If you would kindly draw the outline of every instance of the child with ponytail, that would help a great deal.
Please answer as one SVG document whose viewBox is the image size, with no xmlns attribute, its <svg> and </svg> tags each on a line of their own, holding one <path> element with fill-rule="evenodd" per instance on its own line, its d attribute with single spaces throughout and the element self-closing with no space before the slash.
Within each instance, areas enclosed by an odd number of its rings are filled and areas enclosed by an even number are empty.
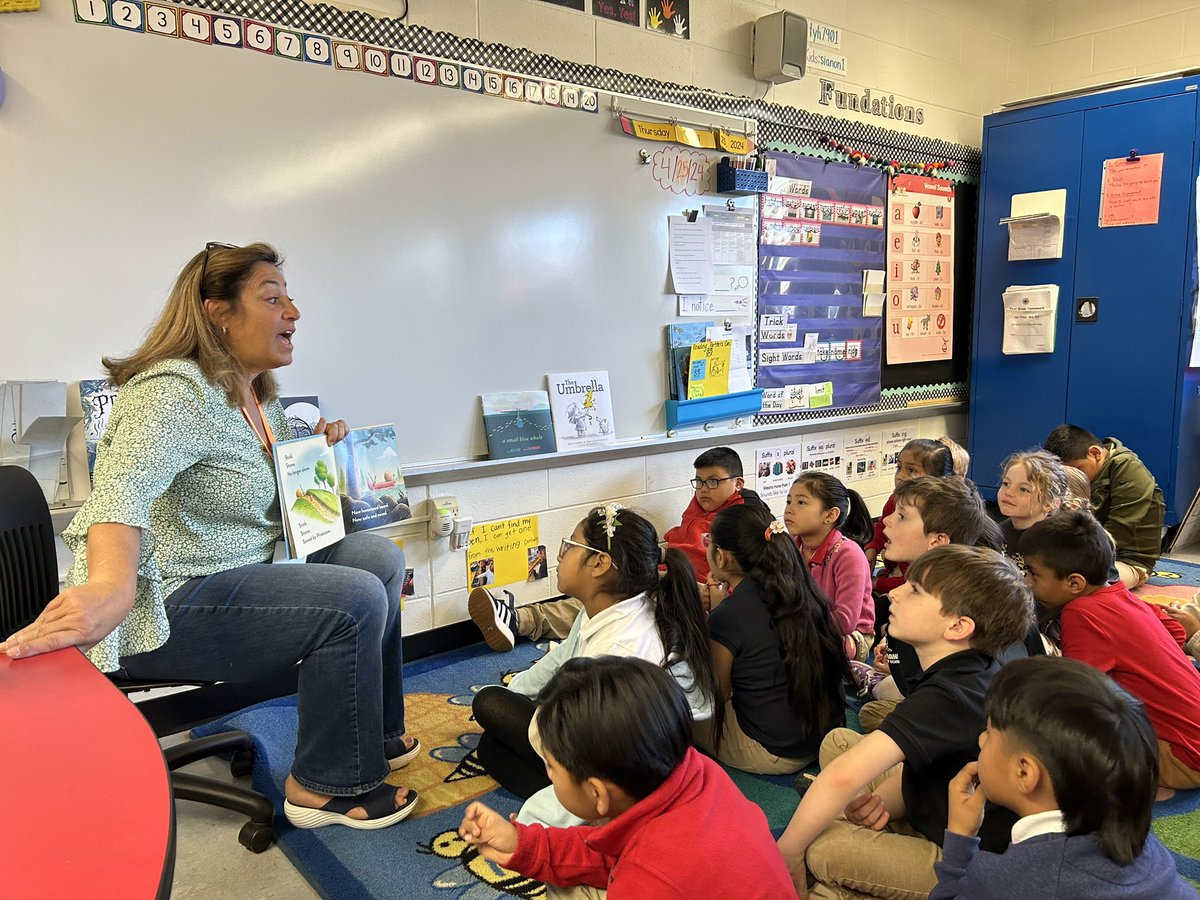
<svg viewBox="0 0 1200 900">
<path fill-rule="evenodd" d="M 690 562 L 682 550 L 668 549 L 663 560 L 655 527 L 636 512 L 611 504 L 593 509 L 561 543 L 558 555 L 558 586 L 564 594 L 582 600 L 583 608 L 566 639 L 527 670 L 516 675 L 507 686 L 486 686 L 475 695 L 472 712 L 483 731 L 476 753 L 479 763 L 503 786 L 524 799 L 536 794 L 550 808 L 524 809 L 521 821 L 540 821 L 546 824 L 574 824 L 554 798 L 544 761 L 531 742 L 530 733 L 538 695 L 568 658 L 608 655 L 637 657 L 664 667 L 686 692 L 694 718 L 707 718 L 713 714 L 717 688 L 697 582 Z M 665 563 L 665 574 L 659 575 L 660 559 Z"/>
<path fill-rule="evenodd" d="M 724 704 L 723 727 L 720 715 L 696 726 L 697 743 L 726 765 L 761 774 L 792 774 L 814 761 L 824 734 L 844 722 L 845 704 L 842 684 L 851 676 L 842 637 L 825 597 L 820 593 L 785 526 L 760 509 L 743 504 L 721 511 L 712 522 L 708 552 L 710 572 L 730 585 L 729 595 L 710 614 L 708 622 L 710 645 L 718 683 L 717 710 Z"/>
<path fill-rule="evenodd" d="M 871 538 L 873 527 L 869 512 L 859 493 L 845 487 L 837 478 L 824 472 L 814 471 L 802 474 L 792 485 L 787 498 L 784 519 L 788 531 L 798 542 L 802 557 L 819 588 L 829 600 L 834 617 L 844 638 L 848 658 L 866 662 L 873 640 L 875 610 L 871 587 L 870 567 L 861 545 Z"/>
</svg>

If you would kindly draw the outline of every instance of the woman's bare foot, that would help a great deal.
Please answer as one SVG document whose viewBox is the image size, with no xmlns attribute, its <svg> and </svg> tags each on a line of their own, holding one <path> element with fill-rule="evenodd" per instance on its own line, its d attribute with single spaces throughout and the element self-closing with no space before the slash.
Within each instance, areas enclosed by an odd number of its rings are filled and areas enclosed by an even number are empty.
<svg viewBox="0 0 1200 900">
<path fill-rule="evenodd" d="M 309 790 L 298 783 L 290 773 L 285 781 L 285 797 L 292 805 L 313 809 L 322 809 L 332 796 L 317 793 Z M 409 789 L 405 787 L 398 787 L 396 791 L 395 805 L 399 809 L 406 801 Z M 365 820 L 368 813 L 361 807 L 356 807 L 345 814 L 350 818 Z"/>
<path fill-rule="evenodd" d="M 1155 802 L 1160 802 L 1171 799 L 1176 794 L 1175 790 L 1166 787 L 1158 786 L 1156 793 Z"/>
</svg>

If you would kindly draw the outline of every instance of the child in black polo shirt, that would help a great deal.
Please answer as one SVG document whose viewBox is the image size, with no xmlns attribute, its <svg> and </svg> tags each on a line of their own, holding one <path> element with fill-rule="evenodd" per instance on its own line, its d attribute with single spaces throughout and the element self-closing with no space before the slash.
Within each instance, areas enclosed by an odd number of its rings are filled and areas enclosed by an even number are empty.
<svg viewBox="0 0 1200 900">
<path fill-rule="evenodd" d="M 807 792 L 778 844 L 800 893 L 805 891 L 808 868 L 819 883 L 812 896 L 839 896 L 840 887 L 868 895 L 891 896 L 898 892 L 927 893 L 937 884 L 933 866 L 941 857 L 949 780 L 978 755 L 978 736 L 985 726 L 984 695 L 999 666 L 993 656 L 1028 632 L 1034 619 L 1033 600 L 1017 567 L 1003 555 L 990 549 L 951 545 L 924 552 L 907 571 L 907 583 L 893 591 L 889 633 L 911 644 L 920 659 L 922 672 L 911 684 L 907 699 L 873 733 L 864 737 L 846 729 L 832 730 L 821 746 L 822 771 Z M 983 848 L 999 852 L 1007 846 L 1015 816 L 999 807 L 989 809 L 980 832 Z"/>
</svg>

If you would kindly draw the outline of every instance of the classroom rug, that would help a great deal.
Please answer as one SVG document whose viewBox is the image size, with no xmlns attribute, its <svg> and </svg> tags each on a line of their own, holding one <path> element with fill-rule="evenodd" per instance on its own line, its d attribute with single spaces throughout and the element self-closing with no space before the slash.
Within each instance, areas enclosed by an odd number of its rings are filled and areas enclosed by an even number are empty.
<svg viewBox="0 0 1200 900">
<path fill-rule="evenodd" d="M 521 800 L 500 787 L 475 764 L 472 753 L 480 732 L 470 716 L 471 699 L 482 686 L 503 682 L 511 673 L 525 669 L 544 653 L 547 645 L 522 644 L 506 655 L 494 653 L 481 644 L 405 666 L 406 711 L 408 731 L 420 737 L 425 749 L 421 757 L 387 780 L 417 789 L 421 797 L 417 811 L 407 821 L 375 832 L 336 827 L 307 830 L 293 828 L 282 814 L 282 786 L 292 762 L 297 725 L 295 696 L 268 701 L 194 730 L 196 736 L 237 728 L 250 733 L 256 746 L 252 785 L 269 797 L 280 811 L 274 820 L 279 847 L 320 896 L 331 899 L 404 897 L 408 900 L 483 900 L 545 897 L 543 885 L 489 863 L 456 835 L 466 804 L 478 798 L 503 814 L 519 810 Z M 1187 791 L 1155 807 L 1154 831 L 1174 854 L 1179 871 L 1200 887 L 1200 791 Z M 762 807 L 774 834 L 782 833 L 798 802 L 790 776 L 772 777 L 727 770 L 744 795 Z M 1141 594 L 1157 602 L 1186 599 L 1200 587 L 1200 566 L 1163 559 Z M 852 703 L 847 724 L 858 725 Z"/>
</svg>

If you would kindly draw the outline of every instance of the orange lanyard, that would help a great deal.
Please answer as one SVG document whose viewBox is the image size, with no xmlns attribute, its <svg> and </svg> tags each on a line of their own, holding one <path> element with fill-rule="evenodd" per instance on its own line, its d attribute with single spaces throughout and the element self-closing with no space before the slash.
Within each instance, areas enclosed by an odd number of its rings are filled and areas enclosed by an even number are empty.
<svg viewBox="0 0 1200 900">
<path fill-rule="evenodd" d="M 271 455 L 271 449 L 275 441 L 275 437 L 256 393 L 252 388 L 251 393 L 257 407 L 262 425 L 265 432 L 265 438 L 254 423 L 245 406 L 241 407 L 241 412 L 259 440 L 267 454 Z"/>
</svg>

